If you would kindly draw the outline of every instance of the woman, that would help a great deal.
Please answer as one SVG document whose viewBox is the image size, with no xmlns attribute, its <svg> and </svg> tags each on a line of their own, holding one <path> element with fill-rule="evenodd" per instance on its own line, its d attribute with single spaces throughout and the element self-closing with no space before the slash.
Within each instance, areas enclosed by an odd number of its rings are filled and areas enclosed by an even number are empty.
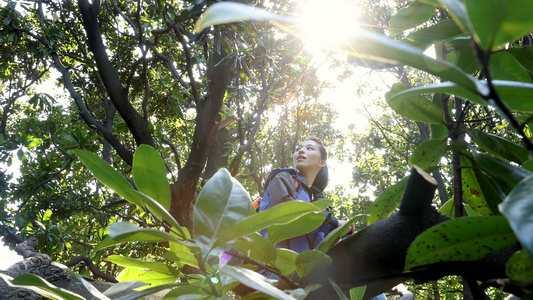
<svg viewBox="0 0 533 300">
<path fill-rule="evenodd" d="M 324 198 L 322 192 L 328 184 L 327 153 L 322 141 L 316 137 L 309 137 L 297 146 L 295 151 L 292 156 L 294 169 L 287 168 L 274 170 L 267 180 L 268 185 L 263 198 L 259 207 L 259 212 L 281 203 L 297 200 L 308 202 L 312 202 Z M 307 234 L 300 236 L 278 243 L 277 246 L 290 249 L 296 252 L 300 253 L 306 250 L 313 250 L 323 238 L 327 234 L 334 229 L 345 224 L 346 221 L 336 219 L 328 210 L 323 210 L 326 218 L 322 226 Z M 266 230 L 262 232 L 267 238 L 268 234 Z M 353 224 L 347 231 L 353 231 Z"/>
</svg>

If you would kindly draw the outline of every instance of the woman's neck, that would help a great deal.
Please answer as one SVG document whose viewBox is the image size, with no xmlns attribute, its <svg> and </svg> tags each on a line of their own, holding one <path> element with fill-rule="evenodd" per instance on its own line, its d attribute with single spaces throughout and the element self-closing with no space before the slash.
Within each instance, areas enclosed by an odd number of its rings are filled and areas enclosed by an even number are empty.
<svg viewBox="0 0 533 300">
<path fill-rule="evenodd" d="M 305 178 L 307 186 L 310 187 L 311 187 L 314 181 L 315 180 L 318 173 L 316 172 L 309 172 L 305 173 L 300 171 L 298 172 L 302 175 L 301 176 Z"/>
</svg>

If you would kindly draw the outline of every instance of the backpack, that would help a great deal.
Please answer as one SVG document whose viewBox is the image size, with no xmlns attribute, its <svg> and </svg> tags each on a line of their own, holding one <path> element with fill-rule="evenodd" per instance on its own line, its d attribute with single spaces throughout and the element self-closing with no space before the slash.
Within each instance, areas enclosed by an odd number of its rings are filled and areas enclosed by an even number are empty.
<svg viewBox="0 0 533 300">
<path fill-rule="evenodd" d="M 265 196 L 266 195 L 268 195 L 267 191 L 268 187 L 268 185 L 274 176 L 281 172 L 285 171 L 290 173 L 291 174 L 291 178 L 294 180 L 296 189 L 295 194 L 296 195 L 298 194 L 299 186 L 300 186 L 299 181 L 299 179 L 296 171 L 292 168 L 279 168 L 271 171 L 268 176 L 264 184 L 264 195 L 263 197 L 259 197 L 251 203 L 253 207 L 256 212 L 259 212 L 261 202 Z M 269 201 L 269 198 L 265 200 Z"/>
</svg>

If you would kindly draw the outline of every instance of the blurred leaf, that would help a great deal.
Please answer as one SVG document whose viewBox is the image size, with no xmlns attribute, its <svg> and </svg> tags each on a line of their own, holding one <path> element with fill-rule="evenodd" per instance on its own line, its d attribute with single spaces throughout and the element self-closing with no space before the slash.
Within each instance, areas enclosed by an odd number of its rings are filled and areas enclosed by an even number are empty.
<svg viewBox="0 0 533 300">
<path fill-rule="evenodd" d="M 276 248 L 277 254 L 276 262 L 275 266 L 285 275 L 288 275 L 292 273 L 296 270 L 296 259 L 298 255 L 296 252 L 288 249 L 282 248 L 278 248 L 277 250 Z"/>
<path fill-rule="evenodd" d="M 332 261 L 331 257 L 324 253 L 319 251 L 313 250 L 307 250 L 299 254 L 296 258 L 296 268 L 298 275 L 302 278 L 306 277 L 312 271 L 330 265 Z"/>
<path fill-rule="evenodd" d="M 144 293 L 137 294 L 137 296 L 127 295 L 125 299 L 140 299 L 139 295 L 152 294 L 160 290 L 166 289 L 175 286 L 180 283 L 176 283 L 177 277 L 173 275 L 135 268 L 124 268 L 119 274 L 116 278 L 119 282 L 132 281 L 139 281 L 144 282 L 150 284 L 136 289 Z M 156 288 L 159 286 L 161 288 Z M 122 300 L 122 296 L 120 299 Z"/>
<path fill-rule="evenodd" d="M 42 143 L 42 139 L 38 138 L 32 138 L 32 140 L 31 140 L 25 144 L 26 147 L 31 149 L 32 148 L 33 148 L 41 144 Z"/>
<path fill-rule="evenodd" d="M 506 51 L 500 51 L 491 55 L 489 69 L 491 73 L 491 78 L 497 80 L 504 80 L 522 82 L 529 83 L 533 83 L 532 79 L 527 71 L 512 54 Z"/>
<path fill-rule="evenodd" d="M 402 197 L 407 181 L 408 177 L 404 177 L 404 178 L 392 186 L 388 188 L 379 196 L 374 200 L 370 206 L 367 211 L 369 215 L 367 218 L 367 226 L 381 219 L 388 217 L 391 213 L 395 211 L 396 207 L 400 204 Z"/>
<path fill-rule="evenodd" d="M 528 255 L 526 251 L 519 251 L 513 255 L 507 262 L 506 267 L 506 273 L 509 277 L 509 278 L 513 280 L 525 282 L 529 282 L 533 280 L 533 259 Z"/>
<path fill-rule="evenodd" d="M 166 177 L 166 171 L 164 163 L 158 152 L 150 146 L 143 144 L 137 148 L 134 154 L 132 171 L 135 184 L 140 191 L 160 203 L 167 211 L 170 209 L 171 197 L 170 186 Z"/>
<path fill-rule="evenodd" d="M 434 226 L 420 234 L 413 242 L 408 249 L 407 253 L 405 271 L 416 267 L 440 262 L 463 261 L 472 261 L 480 259 L 487 255 L 496 253 L 516 246 L 518 241 L 512 231 L 506 218 L 497 216 L 484 216 L 480 217 L 466 217 L 447 221 Z"/>
<path fill-rule="evenodd" d="M 4 279 L 7 284 L 12 287 L 28 289 L 33 291 L 48 298 L 54 299 L 77 300 L 86 300 L 81 296 L 69 291 L 62 288 L 57 287 L 53 285 L 44 279 L 34 274 L 30 273 L 25 273 L 13 278 L 7 275 L 0 273 L 0 277 Z"/>
<path fill-rule="evenodd" d="M 416 165 L 425 170 L 434 169 L 440 162 L 441 158 L 445 155 L 447 146 L 446 140 L 437 140 L 433 139 L 423 142 L 422 144 L 418 145 L 409 159 L 409 165 L 411 166 Z"/>
<path fill-rule="evenodd" d="M 527 160 L 529 156 L 529 151 L 522 147 L 496 135 L 488 133 L 475 129 L 469 129 L 467 132 L 474 142 L 480 146 L 484 150 L 494 155 L 496 155 L 507 160 L 515 162 L 521 164 Z"/>
<path fill-rule="evenodd" d="M 239 281 L 243 284 L 253 289 L 261 292 L 276 298 L 276 299 L 295 300 L 296 299 L 282 291 L 278 289 L 271 284 L 277 281 L 269 279 L 254 271 L 239 267 L 233 266 L 227 265 L 222 266 L 220 270 L 221 273 L 231 277 Z"/>
<path fill-rule="evenodd" d="M 393 36 L 408 29 L 410 29 L 420 25 L 428 21 L 432 16 L 436 9 L 435 6 L 427 4 L 421 1 L 414 1 L 410 6 L 400 9 L 396 14 L 391 17 L 389 24 L 389 29 L 392 36 Z"/>
<path fill-rule="evenodd" d="M 466 11 L 466 8 L 463 2 L 459 0 L 439 0 L 440 3 L 447 8 L 450 15 L 455 22 L 462 31 L 469 32 L 468 27 L 469 29 L 469 22 Z"/>
<path fill-rule="evenodd" d="M 507 43 L 513 42 L 523 36 L 533 31 L 533 20 L 528 10 L 523 8 L 529 7 L 532 3 L 528 0 L 515 0 L 511 1 L 489 0 L 484 1 L 472 0 L 465 0 L 465 4 L 469 19 L 472 25 L 473 32 L 472 33 L 477 42 L 483 50 L 488 51 L 494 50 Z"/>
<path fill-rule="evenodd" d="M 251 209 L 251 201 L 250 197 L 246 191 L 238 181 L 231 177 L 230 173 L 225 169 L 220 169 L 204 186 L 201 190 L 194 208 L 194 213 L 193 217 L 194 225 L 194 236 L 197 243 L 203 251 L 207 252 L 223 243 L 218 243 L 215 247 L 216 237 L 230 231 L 234 231 L 234 225 L 248 216 Z"/>
<path fill-rule="evenodd" d="M 137 288 L 148 285 L 146 283 L 138 281 L 127 281 L 125 282 L 121 282 L 113 284 L 113 285 L 103 292 L 106 296 L 110 297 L 127 291 L 130 291 Z"/>
<path fill-rule="evenodd" d="M 396 83 L 386 95 L 387 102 L 392 109 L 399 114 L 412 120 L 436 124 L 444 123 L 444 115 L 442 109 L 442 107 L 437 105 L 423 97 L 413 95 L 409 98 L 405 97 L 393 97 L 398 93 L 407 89 L 407 87 L 400 83 Z"/>
<path fill-rule="evenodd" d="M 436 24 L 428 27 L 425 27 L 419 30 L 409 33 L 402 41 L 417 47 L 424 50 L 436 43 L 439 42 L 451 39 L 453 37 L 458 36 L 464 34 L 461 30 L 457 25 L 452 19 L 446 19 L 448 20 L 443 20 Z"/>
<path fill-rule="evenodd" d="M 509 221 L 514 232 L 531 258 L 533 258 L 533 235 L 531 234 L 533 231 L 533 175 L 527 177 L 518 183 L 512 191 L 508 194 L 503 203 L 500 204 L 500 209 L 502 213 Z"/>
<path fill-rule="evenodd" d="M 147 269 L 170 275 L 178 276 L 182 276 L 181 272 L 175 268 L 163 263 L 159 262 L 142 261 L 140 260 L 122 256 L 118 255 L 111 255 L 106 258 L 106 260 L 114 263 L 121 266 L 142 269 Z"/>
<path fill-rule="evenodd" d="M 234 2 L 225 2 L 223 3 L 216 3 L 210 6 L 197 21 L 194 31 L 198 33 L 204 29 L 213 25 L 225 24 L 229 23 L 254 20 L 259 21 L 271 21 L 282 20 L 281 16 L 260 8 Z"/>
<path fill-rule="evenodd" d="M 257 233 L 253 233 L 248 236 L 237 240 L 233 245 L 234 248 L 246 256 L 254 260 L 268 264 L 273 265 L 275 264 L 277 257 L 276 247 L 274 248 L 273 244 L 266 240 L 261 234 Z"/>
<path fill-rule="evenodd" d="M 489 155 L 475 152 L 474 151 L 473 156 L 474 160 L 478 163 L 479 167 L 492 177 L 503 181 L 507 183 L 512 187 L 514 186 L 523 179 L 533 174 L 532 172 L 503 160 Z"/>
<path fill-rule="evenodd" d="M 272 244 L 276 244 L 281 241 L 309 233 L 310 232 L 321 225 L 325 219 L 325 214 L 316 212 L 317 213 L 313 213 L 307 214 L 296 220 L 285 224 L 273 225 L 268 228 L 268 239 Z"/>
<path fill-rule="evenodd" d="M 366 290 L 366 286 L 358 286 L 360 287 L 356 287 L 349 290 L 350 296 L 350 300 L 362 300 Z"/>
</svg>

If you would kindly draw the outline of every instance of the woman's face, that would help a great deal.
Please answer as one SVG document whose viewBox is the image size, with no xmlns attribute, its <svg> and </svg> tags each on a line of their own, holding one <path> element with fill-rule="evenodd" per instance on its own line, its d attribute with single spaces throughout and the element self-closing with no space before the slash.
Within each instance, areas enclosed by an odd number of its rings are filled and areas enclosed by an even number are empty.
<svg viewBox="0 0 533 300">
<path fill-rule="evenodd" d="M 320 147 L 318 143 L 312 140 L 306 140 L 301 143 L 297 146 L 295 151 L 293 155 L 293 163 L 295 168 L 302 172 L 317 172 L 326 165 L 326 161 L 321 158 Z"/>
</svg>

